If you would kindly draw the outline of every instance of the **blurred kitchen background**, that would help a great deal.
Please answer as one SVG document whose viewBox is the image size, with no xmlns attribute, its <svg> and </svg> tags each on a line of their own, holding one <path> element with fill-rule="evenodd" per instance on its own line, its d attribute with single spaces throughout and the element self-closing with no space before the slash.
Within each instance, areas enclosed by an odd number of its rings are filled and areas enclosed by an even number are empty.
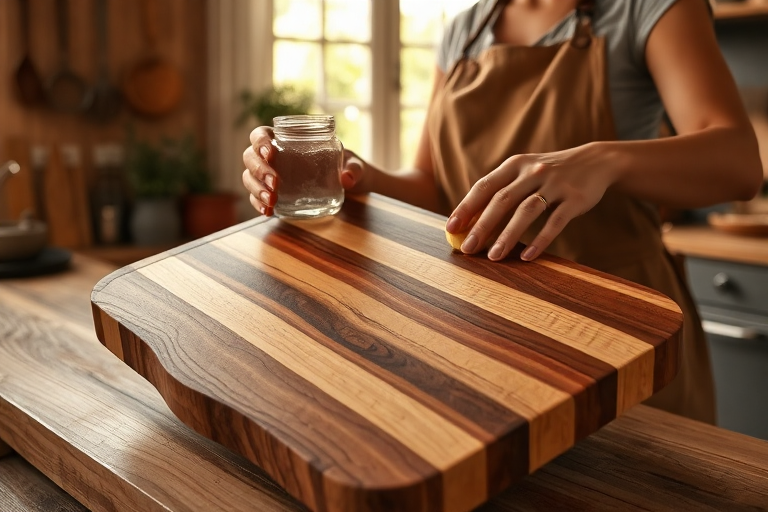
<svg viewBox="0 0 768 512">
<path fill-rule="evenodd" d="M 0 189 L 0 219 L 16 220 L 28 214 L 49 223 L 49 242 L 122 265 L 255 216 L 241 187 L 242 157 L 251 129 L 278 114 L 309 111 L 335 114 L 338 136 L 347 147 L 385 167 L 395 168 L 412 162 L 430 92 L 436 44 L 446 21 L 475 0 L 0 0 L 0 163 L 15 159 L 23 168 Z M 761 0 L 715 3 L 717 32 L 759 134 L 763 156 L 768 156 L 768 5 Z M 682 222 L 698 221 L 702 212 L 669 212 L 670 219 Z"/>
</svg>

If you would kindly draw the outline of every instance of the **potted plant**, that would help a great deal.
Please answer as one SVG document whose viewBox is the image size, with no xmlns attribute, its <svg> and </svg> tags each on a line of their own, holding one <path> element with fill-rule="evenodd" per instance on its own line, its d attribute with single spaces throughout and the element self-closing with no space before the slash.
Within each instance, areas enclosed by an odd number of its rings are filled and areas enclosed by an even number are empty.
<svg viewBox="0 0 768 512">
<path fill-rule="evenodd" d="M 253 118 L 260 123 L 271 126 L 275 116 L 308 114 L 313 103 L 313 96 L 310 92 L 302 90 L 290 84 L 280 84 L 256 94 L 249 90 L 244 90 L 240 95 L 241 111 L 236 120 L 237 125 L 241 125 Z"/>
<path fill-rule="evenodd" d="M 182 164 L 187 156 L 183 154 L 184 145 L 172 139 L 164 139 L 158 144 L 138 140 L 131 134 L 128 139 L 126 151 L 125 169 L 134 197 L 129 226 L 133 242 L 138 245 L 167 245 L 178 241 L 180 237 L 181 221 L 178 206 L 178 199 L 184 187 L 184 168 Z"/>
<path fill-rule="evenodd" d="M 183 156 L 180 166 L 184 178 L 185 188 L 185 193 L 182 198 L 182 208 L 183 230 L 186 236 L 193 238 L 200 238 L 233 225 L 237 223 L 237 195 L 227 192 L 217 192 L 213 185 L 210 173 L 206 167 L 204 152 L 197 147 L 191 137 L 187 137 L 180 141 L 180 149 Z"/>
</svg>

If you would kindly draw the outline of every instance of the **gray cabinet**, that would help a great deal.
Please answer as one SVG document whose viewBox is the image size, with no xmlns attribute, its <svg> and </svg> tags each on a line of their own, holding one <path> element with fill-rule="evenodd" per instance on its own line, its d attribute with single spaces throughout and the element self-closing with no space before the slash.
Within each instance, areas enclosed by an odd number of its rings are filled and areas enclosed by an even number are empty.
<svg viewBox="0 0 768 512">
<path fill-rule="evenodd" d="M 690 257 L 686 261 L 688 277 L 693 295 L 702 318 L 712 360 L 717 397 L 718 423 L 721 427 L 768 440 L 768 267 Z"/>
</svg>

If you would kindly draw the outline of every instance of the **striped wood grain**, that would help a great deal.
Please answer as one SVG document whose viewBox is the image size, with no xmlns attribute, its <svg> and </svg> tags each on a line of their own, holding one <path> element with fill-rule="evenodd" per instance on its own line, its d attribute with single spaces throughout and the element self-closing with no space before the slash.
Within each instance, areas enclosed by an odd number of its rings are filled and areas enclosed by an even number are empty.
<svg viewBox="0 0 768 512">
<path fill-rule="evenodd" d="M 527 264 L 512 257 L 503 263 L 452 253 L 443 236 L 444 218 L 377 196 L 348 199 L 338 217 L 311 222 L 257 221 L 104 278 L 92 295 L 97 332 L 104 345 L 144 376 L 158 389 L 176 415 L 194 429 L 255 461 L 291 493 L 314 510 L 469 510 L 540 466 L 665 385 L 676 372 L 681 312 L 671 300 L 651 290 L 551 257 Z"/>
</svg>

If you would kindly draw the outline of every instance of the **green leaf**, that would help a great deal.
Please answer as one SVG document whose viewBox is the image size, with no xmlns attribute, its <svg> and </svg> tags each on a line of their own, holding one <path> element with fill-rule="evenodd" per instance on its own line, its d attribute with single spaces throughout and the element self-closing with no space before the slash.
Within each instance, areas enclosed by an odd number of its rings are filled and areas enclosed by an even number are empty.
<svg viewBox="0 0 768 512">
<path fill-rule="evenodd" d="M 241 109 L 235 121 L 239 127 L 253 118 L 257 123 L 272 126 L 274 117 L 290 115 L 308 114 L 313 103 L 313 96 L 309 91 L 300 90 L 292 85 L 278 85 L 256 94 L 249 90 L 242 91 L 239 97 Z"/>
<path fill-rule="evenodd" d="M 213 191 L 210 173 L 206 167 L 205 153 L 195 144 L 194 136 L 188 135 L 178 139 L 164 138 L 158 143 L 138 140 L 132 131 L 127 139 L 126 158 L 126 172 L 134 193 L 137 197 L 148 198 L 159 198 L 176 197 L 186 192 L 199 193 L 208 193 Z"/>
</svg>

